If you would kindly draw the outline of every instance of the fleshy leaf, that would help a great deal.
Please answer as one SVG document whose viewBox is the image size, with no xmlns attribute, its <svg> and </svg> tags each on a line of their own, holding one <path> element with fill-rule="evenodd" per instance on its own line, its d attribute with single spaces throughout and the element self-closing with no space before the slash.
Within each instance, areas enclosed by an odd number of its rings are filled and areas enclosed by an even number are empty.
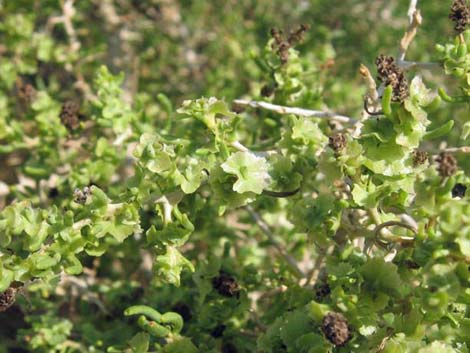
<svg viewBox="0 0 470 353">
<path fill-rule="evenodd" d="M 265 158 L 255 156 L 255 155 L 249 152 L 236 152 L 229 157 L 226 162 L 221 165 L 222 169 L 227 173 L 234 174 L 239 178 L 233 185 L 233 190 L 239 193 L 252 192 L 260 195 L 269 182 L 268 165 Z"/>
<path fill-rule="evenodd" d="M 194 271 L 194 267 L 192 263 L 188 260 L 174 247 L 168 246 L 165 254 L 157 256 L 155 262 L 155 270 L 158 277 L 163 279 L 165 282 L 179 286 L 180 284 L 180 277 L 182 270 L 186 268 L 192 272 Z"/>
</svg>

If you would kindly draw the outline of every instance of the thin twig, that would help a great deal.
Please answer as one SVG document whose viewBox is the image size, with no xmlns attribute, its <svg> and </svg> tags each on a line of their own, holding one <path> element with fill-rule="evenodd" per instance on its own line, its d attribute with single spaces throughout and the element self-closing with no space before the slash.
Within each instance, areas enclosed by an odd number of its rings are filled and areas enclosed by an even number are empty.
<svg viewBox="0 0 470 353">
<path fill-rule="evenodd" d="M 443 68 L 441 64 L 437 62 L 425 62 L 407 61 L 403 60 L 397 62 L 398 66 L 405 70 L 416 69 L 434 70 Z"/>
<path fill-rule="evenodd" d="M 470 146 L 464 146 L 460 147 L 452 147 L 437 151 L 440 153 L 440 152 L 455 153 L 470 153 Z"/>
<path fill-rule="evenodd" d="M 368 97 L 374 102 L 378 100 L 379 99 L 379 95 L 377 91 L 377 88 L 376 83 L 370 72 L 370 70 L 364 65 L 362 63 L 359 69 L 359 72 L 365 81 L 367 86 L 367 97 Z"/>
<path fill-rule="evenodd" d="M 379 97 L 380 98 L 376 83 L 369 70 L 365 65 L 361 64 L 359 71 L 360 74 L 363 78 L 367 86 L 367 91 L 366 95 L 364 99 L 364 106 L 363 110 L 361 114 L 361 118 L 355 123 L 352 129 L 352 137 L 359 137 L 361 133 L 364 121 L 368 119 L 370 115 L 376 115 L 370 111 L 369 112 L 368 106 L 369 102 L 375 105 L 379 105 L 380 101 Z"/>
<path fill-rule="evenodd" d="M 397 65 L 401 68 L 405 70 L 414 69 L 418 69 L 416 68 L 431 70 L 437 69 L 441 67 L 440 63 L 434 62 L 426 62 L 406 61 L 405 58 L 408 49 L 413 40 L 416 35 L 418 27 L 422 24 L 422 17 L 420 11 L 416 9 L 417 4 L 417 0 L 411 0 L 408 12 L 409 22 L 409 26 L 403 37 L 400 42 L 398 59 L 397 60 Z"/>
<path fill-rule="evenodd" d="M 279 191 L 263 190 L 262 194 L 265 195 L 278 198 L 284 198 L 292 196 L 296 194 L 300 191 L 300 188 L 296 188 L 295 190 L 285 191 Z"/>
<path fill-rule="evenodd" d="M 417 32 L 417 28 L 421 25 L 422 21 L 422 17 L 420 11 L 415 9 L 412 15 L 410 23 L 408 28 L 400 42 L 398 61 L 399 66 L 400 62 L 404 61 L 407 51 Z"/>
<path fill-rule="evenodd" d="M 325 249 L 321 249 L 319 248 L 320 251 L 318 253 L 312 268 L 310 270 L 307 275 L 307 279 L 305 283 L 305 287 L 306 286 L 310 285 L 313 281 L 314 284 L 318 280 L 323 269 L 324 268 L 327 257 L 333 252 L 334 248 L 334 246 L 330 246 L 329 248 Z"/>
<path fill-rule="evenodd" d="M 296 260 L 279 244 L 275 238 L 275 236 L 271 230 L 269 226 L 253 208 L 249 204 L 246 209 L 250 215 L 262 231 L 268 238 L 272 244 L 276 249 L 279 253 L 286 261 L 295 272 L 298 277 L 302 278 L 306 277 L 305 273 L 300 269 L 298 265 Z"/>
<path fill-rule="evenodd" d="M 273 150 L 265 151 L 252 151 L 241 143 L 240 141 L 232 141 L 230 145 L 234 148 L 238 150 L 238 151 L 251 153 L 256 156 L 258 157 L 262 157 L 264 158 L 277 153 L 277 152 Z"/>
<path fill-rule="evenodd" d="M 409 22 L 410 24 L 413 22 L 415 11 L 416 13 L 417 7 L 418 0 L 410 0 L 409 8 L 407 14 L 409 18 Z"/>
<path fill-rule="evenodd" d="M 81 43 L 78 38 L 77 33 L 73 25 L 73 17 L 75 16 L 76 12 L 74 5 L 74 0 L 67 0 L 62 3 L 62 15 L 58 16 L 50 17 L 45 28 L 46 32 L 50 33 L 56 24 L 63 24 L 69 42 L 68 51 L 72 58 L 77 55 L 81 47 Z M 74 73 L 76 80 L 74 87 L 80 90 L 88 100 L 96 102 L 97 98 L 93 93 L 89 85 L 85 80 L 83 75 L 81 72 L 81 66 L 80 59 L 74 63 L 66 63 L 65 67 L 67 71 Z"/>
<path fill-rule="evenodd" d="M 261 108 L 279 113 L 280 114 L 292 114 L 300 116 L 309 117 L 323 118 L 337 120 L 342 122 L 346 122 L 350 123 L 356 121 L 356 119 L 341 115 L 331 112 L 312 110 L 295 107 L 289 107 L 272 104 L 267 102 L 259 101 L 251 101 L 238 99 L 233 101 L 236 104 L 244 106 L 249 106 L 255 108 Z"/>
<path fill-rule="evenodd" d="M 368 102 L 367 97 L 364 101 L 364 105 L 363 106 L 364 110 L 368 115 L 375 116 L 384 115 L 384 112 L 382 110 L 376 111 L 370 111 L 368 106 Z"/>
<path fill-rule="evenodd" d="M 399 221 L 388 221 L 381 224 L 377 225 L 374 231 L 376 239 L 379 235 L 381 230 L 387 227 L 394 226 L 398 226 L 404 228 L 405 228 L 411 231 L 416 235 L 417 233 L 417 229 L 409 224 Z"/>
</svg>

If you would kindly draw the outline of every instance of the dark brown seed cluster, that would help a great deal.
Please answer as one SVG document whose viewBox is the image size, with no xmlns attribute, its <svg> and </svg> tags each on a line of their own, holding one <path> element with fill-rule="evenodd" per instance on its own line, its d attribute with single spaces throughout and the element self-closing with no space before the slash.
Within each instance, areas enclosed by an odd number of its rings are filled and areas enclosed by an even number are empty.
<svg viewBox="0 0 470 353">
<path fill-rule="evenodd" d="M 454 27 L 455 31 L 459 34 L 465 30 L 467 26 L 470 22 L 470 8 L 466 0 L 454 0 L 451 6 L 450 11 L 449 17 L 454 23 Z"/>
<path fill-rule="evenodd" d="M 19 101 L 25 106 L 30 106 L 36 97 L 36 91 L 35 89 L 31 84 L 27 83 L 25 84 L 19 77 L 16 82 L 16 90 Z"/>
<path fill-rule="evenodd" d="M 80 112 L 80 107 L 78 103 L 70 100 L 65 102 L 62 106 L 60 114 L 60 118 L 63 125 L 70 131 L 76 130 L 80 126 L 80 122 L 83 118 L 83 116 Z"/>
<path fill-rule="evenodd" d="M 192 316 L 191 308 L 186 304 L 182 302 L 178 302 L 172 307 L 172 311 L 173 311 L 181 315 L 181 316 L 185 322 L 191 320 Z"/>
<path fill-rule="evenodd" d="M 324 317 L 322 321 L 322 330 L 326 338 L 332 343 L 337 346 L 343 346 L 348 342 L 351 337 L 350 331 L 348 325 L 347 319 L 340 313 L 332 312 L 328 312 Z"/>
<path fill-rule="evenodd" d="M 325 298 L 329 296 L 331 292 L 331 289 L 327 282 L 323 282 L 315 285 L 314 289 L 315 291 L 315 297 L 317 301 L 322 302 Z"/>
<path fill-rule="evenodd" d="M 59 191 L 57 187 L 53 187 L 49 189 L 48 196 L 49 199 L 54 199 L 58 197 L 59 195 Z"/>
<path fill-rule="evenodd" d="M 239 298 L 240 288 L 235 278 L 229 274 L 223 271 L 220 271 L 219 276 L 214 277 L 212 280 L 212 284 L 213 288 L 217 290 L 219 294 L 228 297 L 234 297 Z"/>
<path fill-rule="evenodd" d="M 408 82 L 404 74 L 403 70 L 396 65 L 394 58 L 389 56 L 385 56 L 381 54 L 381 55 L 376 58 L 376 63 L 378 74 L 377 78 L 387 86 L 392 86 L 393 92 L 392 97 L 392 101 L 397 102 L 403 102 L 409 95 L 409 89 Z"/>
<path fill-rule="evenodd" d="M 268 97 L 272 96 L 275 90 L 274 86 L 270 85 L 265 85 L 261 88 L 260 95 L 264 97 Z"/>
<path fill-rule="evenodd" d="M 218 338 L 222 336 L 226 328 L 226 325 L 222 324 L 221 324 L 219 325 L 218 325 L 214 328 L 211 330 L 210 335 L 215 338 Z"/>
<path fill-rule="evenodd" d="M 413 164 L 415 167 L 421 165 L 422 165 L 428 160 L 428 156 L 427 152 L 419 150 L 415 150 L 413 153 Z"/>
<path fill-rule="evenodd" d="M 238 352 L 236 347 L 231 343 L 227 342 L 224 342 L 222 346 L 222 353 L 236 353 Z"/>
<path fill-rule="evenodd" d="M 338 133 L 334 135 L 329 137 L 329 147 L 331 148 L 337 153 L 341 152 L 346 146 L 347 142 L 346 136 L 344 134 Z"/>
<path fill-rule="evenodd" d="M 467 188 L 464 184 L 458 183 L 456 183 L 453 188 L 452 191 L 452 197 L 454 198 L 458 197 L 460 198 L 464 197 L 466 192 Z"/>
<path fill-rule="evenodd" d="M 442 152 L 437 158 L 436 160 L 438 164 L 437 170 L 438 170 L 440 176 L 443 177 L 449 177 L 453 175 L 457 172 L 458 167 L 457 164 L 455 157 L 448 153 L 444 152 Z"/>
<path fill-rule="evenodd" d="M 0 295 L 0 312 L 3 312 L 7 310 L 15 303 L 17 290 L 18 289 L 10 287 L 2 293 Z"/>
<path fill-rule="evenodd" d="M 410 259 L 406 259 L 404 262 L 405 266 L 409 269 L 419 269 L 420 267 L 420 265 L 414 261 Z"/>
<path fill-rule="evenodd" d="M 82 189 L 77 188 L 74 190 L 73 197 L 75 202 L 81 204 L 85 204 L 87 200 L 87 199 L 91 194 L 91 188 L 87 186 L 86 186 Z"/>
<path fill-rule="evenodd" d="M 277 53 L 279 57 L 282 64 L 287 64 L 289 57 L 289 49 L 295 46 L 299 42 L 303 41 L 305 33 L 310 27 L 306 24 L 301 24 L 297 30 L 291 31 L 289 35 L 285 38 L 282 31 L 276 28 L 271 29 L 271 35 L 274 39 L 274 43 L 272 45 L 272 49 L 277 49 Z"/>
</svg>

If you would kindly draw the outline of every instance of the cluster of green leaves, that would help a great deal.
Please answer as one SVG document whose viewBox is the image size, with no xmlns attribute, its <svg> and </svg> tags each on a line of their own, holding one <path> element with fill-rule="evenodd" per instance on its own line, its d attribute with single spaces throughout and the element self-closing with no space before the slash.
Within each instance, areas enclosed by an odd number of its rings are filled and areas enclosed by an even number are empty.
<svg viewBox="0 0 470 353">
<path fill-rule="evenodd" d="M 270 353 L 371 352 L 406 353 L 468 352 L 470 344 L 470 195 L 470 167 L 464 155 L 417 158 L 424 150 L 435 151 L 444 138 L 451 144 L 463 143 L 470 134 L 469 124 L 457 114 L 459 103 L 468 102 L 468 31 L 436 49 L 442 74 L 453 75 L 462 94 L 450 98 L 443 85 L 437 94 L 420 75 L 410 76 L 409 97 L 403 102 L 392 102 L 392 87 L 384 87 L 381 99 L 382 114 L 364 119 L 362 128 L 321 118 L 287 115 L 257 109 L 233 110 L 228 102 L 242 95 L 280 105 L 316 109 L 344 102 L 354 115 L 362 108 L 361 92 L 356 83 L 332 77 L 330 69 L 344 35 L 318 25 L 302 45 L 287 48 L 288 60 L 281 56 L 267 30 L 284 16 L 295 21 L 307 16 L 316 8 L 332 6 L 320 1 L 305 2 L 303 11 L 279 3 L 281 11 L 266 13 L 271 1 L 241 1 L 231 13 L 218 8 L 218 16 L 208 16 L 219 2 L 119 1 L 97 10 L 104 17 L 112 10 L 124 24 L 116 25 L 108 18 L 98 21 L 92 2 L 52 1 L 41 2 L 41 11 L 22 11 L 27 1 L 0 3 L 2 54 L 0 63 L 0 140 L 2 188 L 0 218 L 0 294 L 13 287 L 19 302 L 1 313 L 0 352 L 157 352 L 176 353 L 257 352 Z M 339 345 L 325 328 L 325 316 L 342 312 L 345 341 Z M 64 123 L 64 101 L 82 101 L 76 129 Z M 110 69 L 122 68 L 126 73 L 114 74 L 93 57 L 122 54 L 123 64 L 110 59 Z M 154 35 L 153 21 L 160 18 L 166 40 Z M 212 43 L 201 18 L 216 24 Z M 129 87 L 132 74 L 142 79 L 136 93 Z M 142 65 L 138 73 L 130 71 L 129 55 Z M 173 103 L 181 92 L 188 98 L 207 97 L 184 100 L 175 111 Z M 332 146 L 331 139 L 339 134 L 345 139 L 342 147 Z M 248 30 L 238 27 L 238 17 L 247 18 Z M 206 68 L 191 66 L 198 60 L 206 60 Z M 167 58 L 187 58 L 190 74 L 181 61 Z M 187 28 L 200 30 L 188 40 Z M 204 83 L 187 83 L 188 74 Z M 115 41 L 132 38 L 117 49 Z M 206 56 L 198 55 L 196 47 L 202 47 Z M 312 43 L 312 37 L 326 40 L 322 43 Z M 71 14 L 70 24 L 62 21 Z"/>
</svg>

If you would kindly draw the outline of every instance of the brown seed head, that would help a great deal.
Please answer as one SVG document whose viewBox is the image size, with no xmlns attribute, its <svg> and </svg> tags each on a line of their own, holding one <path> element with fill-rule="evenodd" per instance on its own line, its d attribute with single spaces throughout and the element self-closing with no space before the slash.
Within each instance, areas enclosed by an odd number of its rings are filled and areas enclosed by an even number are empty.
<svg viewBox="0 0 470 353">
<path fill-rule="evenodd" d="M 465 30 L 467 26 L 470 22 L 470 9 L 466 0 L 454 0 L 451 6 L 450 11 L 449 17 L 454 23 L 454 27 L 455 31 L 459 34 Z"/>
<path fill-rule="evenodd" d="M 314 288 L 315 292 L 315 296 L 316 300 L 320 301 L 320 302 L 330 295 L 331 291 L 331 289 L 327 282 L 323 282 L 321 283 L 317 283 Z"/>
<path fill-rule="evenodd" d="M 82 189 L 76 188 L 73 193 L 73 197 L 75 202 L 81 204 L 85 204 L 88 198 L 91 194 L 91 188 L 87 186 L 86 186 Z"/>
<path fill-rule="evenodd" d="M 35 98 L 37 93 L 34 87 L 30 84 L 29 83 L 25 84 L 20 77 L 16 81 L 16 90 L 19 101 L 24 105 L 27 106 L 31 105 Z"/>
<path fill-rule="evenodd" d="M 381 54 L 376 59 L 376 63 L 378 75 L 377 77 L 379 81 L 383 82 L 387 86 L 392 86 L 393 92 L 392 101 L 397 102 L 403 102 L 409 95 L 409 88 L 407 80 L 402 69 L 397 66 L 395 62 L 393 57 L 388 57 Z"/>
<path fill-rule="evenodd" d="M 347 140 L 344 134 L 338 133 L 334 135 L 329 137 L 329 147 L 333 149 L 336 153 L 338 153 L 345 148 L 347 144 Z"/>
<path fill-rule="evenodd" d="M 10 287 L 2 293 L 0 295 L 0 312 L 3 312 L 7 310 L 15 303 L 17 290 L 16 288 Z"/>
<path fill-rule="evenodd" d="M 342 346 L 346 344 L 350 340 L 351 336 L 347 320 L 341 313 L 329 312 L 324 317 L 322 321 L 322 330 L 326 338 L 332 343 L 337 346 Z"/>
<path fill-rule="evenodd" d="M 261 88 L 260 95 L 264 97 L 269 97 L 273 94 L 275 89 L 274 88 L 272 85 L 265 85 Z"/>
<path fill-rule="evenodd" d="M 437 169 L 441 177 L 449 177 L 453 175 L 457 172 L 458 169 L 457 162 L 454 156 L 450 154 L 445 152 L 441 152 L 439 156 L 437 157 L 436 161 L 438 162 L 438 166 Z"/>
<path fill-rule="evenodd" d="M 181 316 L 185 322 L 191 320 L 192 316 L 191 308 L 186 304 L 182 302 L 178 302 L 172 307 L 172 311 L 177 313 L 181 315 Z"/>
<path fill-rule="evenodd" d="M 60 114 L 60 118 L 62 123 L 67 129 L 71 131 L 75 130 L 79 127 L 82 116 L 79 111 L 80 107 L 78 103 L 70 100 L 65 102 L 62 106 Z"/>
<path fill-rule="evenodd" d="M 415 150 L 414 152 L 413 150 L 413 166 L 417 166 L 422 165 L 428 160 L 428 153 L 424 151 L 419 150 Z"/>
<path fill-rule="evenodd" d="M 283 32 L 276 28 L 271 29 L 270 33 L 274 41 L 272 45 L 273 50 L 277 50 L 276 51 L 279 57 L 282 65 L 287 64 L 289 57 L 289 49 L 293 47 L 300 42 L 303 41 L 305 33 L 310 27 L 306 24 L 301 24 L 297 30 L 291 31 L 287 38 L 283 37 Z"/>
<path fill-rule="evenodd" d="M 219 276 L 214 277 L 212 280 L 212 284 L 213 288 L 217 290 L 219 294 L 228 297 L 239 297 L 240 288 L 235 278 L 223 271 L 220 271 Z"/>
<path fill-rule="evenodd" d="M 231 343 L 227 342 L 224 342 L 222 346 L 222 353 L 236 353 L 238 352 L 236 347 Z"/>
<path fill-rule="evenodd" d="M 454 198 L 458 197 L 460 198 L 464 197 L 466 192 L 467 188 L 464 184 L 460 183 L 456 183 L 453 188 L 452 191 L 452 197 Z"/>
</svg>

